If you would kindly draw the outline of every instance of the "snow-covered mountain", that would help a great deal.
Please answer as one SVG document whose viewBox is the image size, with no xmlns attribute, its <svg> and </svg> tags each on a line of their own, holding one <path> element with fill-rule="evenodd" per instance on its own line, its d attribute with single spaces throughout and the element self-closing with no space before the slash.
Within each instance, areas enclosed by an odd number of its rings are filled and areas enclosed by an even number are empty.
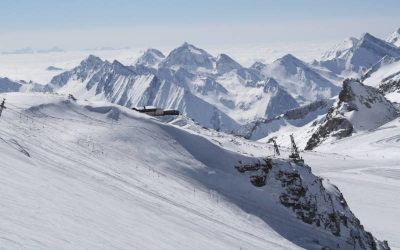
<svg viewBox="0 0 400 250">
<path fill-rule="evenodd" d="M 400 28 L 398 29 L 391 34 L 386 40 L 388 42 L 398 47 L 400 47 Z"/>
<path fill-rule="evenodd" d="M 151 67 L 155 67 L 165 58 L 164 54 L 160 51 L 159 50 L 150 48 L 151 49 L 148 49 L 137 59 L 136 64 L 145 65 L 143 66 Z"/>
<path fill-rule="evenodd" d="M 31 82 L 19 81 L 14 81 L 6 77 L 2 78 L 1 76 L 0 79 L 0 93 L 13 92 L 48 92 L 52 91 L 52 89 L 46 86 L 36 83 L 29 81 Z"/>
<path fill-rule="evenodd" d="M 400 49 L 389 43 L 373 36 L 368 33 L 364 33 L 360 39 L 352 39 L 344 43 L 347 46 L 340 46 L 339 52 L 333 53 L 327 53 L 330 55 L 318 62 L 314 62 L 314 65 L 325 67 L 337 74 L 352 74 L 350 73 L 362 74 L 384 57 L 387 56 L 395 58 L 400 57 Z"/>
<path fill-rule="evenodd" d="M 20 89 L 22 85 L 21 83 L 14 81 L 11 80 L 5 77 L 6 78 L 1 78 L 0 76 L 0 91 L 1 93 L 8 92 L 18 92 Z"/>
<path fill-rule="evenodd" d="M 237 127 L 237 123 L 213 105 L 192 94 L 188 86 L 179 80 L 180 77 L 190 76 L 190 74 L 184 70 L 179 71 L 175 74 L 170 70 L 161 70 L 159 75 L 151 68 L 144 67 L 141 65 L 137 67 L 126 67 L 117 61 L 111 63 L 94 56 L 90 56 L 78 66 L 72 70 L 63 73 L 53 78 L 50 84 L 58 93 L 72 94 L 77 98 L 97 100 L 106 100 L 124 106 L 130 107 L 151 105 L 168 109 L 177 109 L 204 125 L 211 128 L 231 130 Z"/>
<path fill-rule="evenodd" d="M 206 127 L 231 131 L 238 128 L 239 124 L 259 118 L 273 117 L 298 106 L 297 102 L 280 83 L 269 77 L 264 76 L 257 70 L 243 67 L 227 55 L 222 54 L 215 58 L 206 52 L 187 43 L 172 51 L 164 60 L 162 55 L 153 50 L 149 50 L 132 66 L 125 66 L 117 61 L 112 62 L 104 61 L 97 57 L 91 56 L 82 61 L 80 65 L 55 77 L 51 81 L 50 86 L 60 93 L 72 94 L 78 98 L 97 100 L 105 100 L 128 107 L 150 105 L 165 108 L 177 109 Z M 155 58 L 158 53 L 157 60 Z"/>
<path fill-rule="evenodd" d="M 323 248 L 360 249 L 389 249 L 387 243 L 379 241 L 368 232 L 351 210 L 344 196 L 334 184 L 315 175 L 308 165 L 296 163 L 283 158 L 265 157 L 252 157 L 236 151 L 241 147 L 235 144 L 234 150 L 209 137 L 199 135 L 178 127 L 161 123 L 155 119 L 120 106 L 103 102 L 69 101 L 64 95 L 13 93 L 5 96 L 11 105 L 2 116 L 0 148 L 0 180 L 3 184 L 0 194 L 3 200 L 0 218 L 0 244 L 6 248 L 99 248 L 184 249 L 189 248 L 210 249 L 242 248 L 261 249 L 319 249 Z M 264 154 L 272 152 L 270 148 L 259 148 L 258 144 L 253 144 L 253 148 Z M 230 135 L 220 134 L 219 141 L 229 141 Z M 323 161 L 330 162 L 329 154 Z"/>
<path fill-rule="evenodd" d="M 192 71 L 202 70 L 206 69 L 210 70 L 214 68 L 215 58 L 211 55 L 205 51 L 194 46 L 186 42 L 183 45 L 171 51 L 167 57 L 164 59 L 160 65 L 160 67 L 177 69 L 175 68 L 182 67 L 187 70 Z"/>
<path fill-rule="evenodd" d="M 290 54 L 283 57 L 264 67 L 261 71 L 263 75 L 271 77 L 277 80 L 282 87 L 300 103 L 308 103 L 325 98 L 329 98 L 338 94 L 340 88 L 335 85 L 315 71 L 312 67 Z"/>
<path fill-rule="evenodd" d="M 321 61 L 325 61 L 343 57 L 347 53 L 356 46 L 359 41 L 358 39 L 353 37 L 349 37 L 340 43 L 335 45 L 334 47 L 324 53 L 321 58 Z"/>
<path fill-rule="evenodd" d="M 224 74 L 229 72 L 233 70 L 241 70 L 243 67 L 238 63 L 232 59 L 232 58 L 225 54 L 221 54 L 217 57 L 216 62 L 216 69 L 219 74 Z"/>
<path fill-rule="evenodd" d="M 354 133 L 373 130 L 391 121 L 399 116 L 399 110 L 389 101 L 385 97 L 378 89 L 363 84 L 358 80 L 348 79 L 343 82 L 343 88 L 340 93 L 338 101 L 334 104 L 333 108 L 329 111 L 321 125 L 316 130 L 307 143 L 306 149 L 310 150 L 314 148 L 324 141 L 329 140 L 340 139 L 351 135 Z"/>
<path fill-rule="evenodd" d="M 310 127 L 308 125 L 327 113 L 333 104 L 335 99 L 324 99 L 287 111 L 279 116 L 267 119 L 259 119 L 243 126 L 235 133 L 251 140 L 259 140 L 264 138 L 264 141 L 268 141 L 269 138 L 274 137 L 278 138 L 280 142 L 282 138 L 277 137 L 287 137 L 287 134 L 292 133 L 298 129 L 306 128 Z"/>
</svg>

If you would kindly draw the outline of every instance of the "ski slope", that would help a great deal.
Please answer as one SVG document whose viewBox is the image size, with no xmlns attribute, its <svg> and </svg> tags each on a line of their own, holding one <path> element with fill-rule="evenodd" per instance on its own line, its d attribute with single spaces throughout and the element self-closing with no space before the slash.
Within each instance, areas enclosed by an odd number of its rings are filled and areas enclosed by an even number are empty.
<svg viewBox="0 0 400 250">
<path fill-rule="evenodd" d="M 398 154 L 400 146 L 400 117 L 374 130 L 360 133 L 331 143 L 323 144 L 312 151 L 303 151 L 302 155 L 306 163 L 310 165 L 314 173 L 328 179 L 340 188 L 353 211 L 363 223 L 367 230 L 371 231 L 377 238 L 388 240 L 391 249 L 400 249 L 400 232 L 397 219 L 400 215 L 400 195 L 400 158 Z M 257 157 L 265 156 L 265 154 L 274 155 L 270 145 L 266 144 L 264 140 L 258 141 L 250 141 L 234 136 L 228 136 L 209 130 L 203 130 L 193 125 L 185 124 L 185 128 L 207 136 L 222 146 L 236 152 Z M 289 135 L 292 131 L 287 131 L 286 139 L 283 132 L 278 140 L 280 147 L 281 157 L 287 157 L 290 153 L 290 140 Z M 304 145 L 307 131 L 305 126 L 304 130 L 297 130 L 295 138 L 297 145 Z"/>
<path fill-rule="evenodd" d="M 6 96 L 9 108 L 1 118 L 0 164 L 1 168 L 0 245 L 10 248 L 62 248 L 85 249 L 89 248 L 140 249 L 160 248 L 165 249 L 207 249 L 245 248 L 260 249 L 264 248 L 287 249 L 299 248 L 280 236 L 259 218 L 245 213 L 237 207 L 226 201 L 211 187 L 207 188 L 187 176 L 196 172 L 208 176 L 218 175 L 219 169 L 212 170 L 191 156 L 188 150 L 174 139 L 178 131 L 172 128 L 166 128 L 148 118 L 141 115 L 123 113 L 114 107 L 93 107 L 81 108 L 77 105 L 69 105 L 64 102 L 65 98 L 56 96 L 24 96 L 16 94 Z M 207 147 L 207 142 L 201 140 L 193 147 Z M 18 109 L 34 106 L 39 104 L 28 113 Z M 227 169 L 234 160 L 224 159 L 227 163 Z M 119 116 L 118 124 L 113 122 L 115 117 Z M 29 103 L 22 103 L 24 99 L 29 99 Z"/>
<path fill-rule="evenodd" d="M 207 135 L 163 123 L 125 108 L 106 103 L 70 102 L 62 95 L 14 93 L 1 95 L 7 99 L 7 107 L 0 119 L 0 180 L 2 188 L 0 192 L 0 245 L 9 248 L 41 249 L 45 248 L 94 249 L 100 248 L 125 249 L 241 249 L 320 249 L 321 245 L 342 245 L 347 243 L 327 232 L 299 221 L 292 212 L 276 202 L 274 193 L 262 188 L 255 188 L 246 177 L 238 173 L 233 167 L 239 161 L 251 160 L 250 151 L 239 153 L 243 149 L 252 149 L 265 157 L 265 145 L 260 146 L 256 143 L 252 146 L 241 147 L 240 142 L 224 147 L 224 142 L 232 138 L 219 132 L 220 143 L 212 134 Z M 373 225 L 366 224 L 367 228 L 373 230 Z"/>
</svg>

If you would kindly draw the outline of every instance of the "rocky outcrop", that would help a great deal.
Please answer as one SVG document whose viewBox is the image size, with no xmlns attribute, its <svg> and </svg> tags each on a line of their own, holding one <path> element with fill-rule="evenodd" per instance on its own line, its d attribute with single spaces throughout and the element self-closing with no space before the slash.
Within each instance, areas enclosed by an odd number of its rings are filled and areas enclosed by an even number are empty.
<svg viewBox="0 0 400 250">
<path fill-rule="evenodd" d="M 375 129 L 384 124 L 392 120 L 398 116 L 398 112 L 396 108 L 391 102 L 387 100 L 379 90 L 363 84 L 358 79 L 346 79 L 343 84 L 343 88 L 339 95 L 339 98 L 336 104 L 330 109 L 323 122 L 313 134 L 307 143 L 305 150 L 311 150 L 329 138 L 334 139 L 340 139 L 349 136 L 355 132 L 365 131 Z M 373 120 L 369 119 L 374 116 Z"/>
<path fill-rule="evenodd" d="M 256 187 L 265 189 L 271 194 L 278 194 L 273 196 L 279 204 L 289 211 L 292 216 L 304 223 L 324 231 L 326 234 L 330 234 L 337 238 L 337 245 L 333 246 L 322 246 L 320 247 L 351 249 L 389 249 L 387 242 L 381 242 L 375 239 L 371 233 L 367 232 L 356 217 L 351 211 L 344 197 L 337 187 L 328 181 L 314 175 L 309 166 L 281 159 L 268 158 L 245 164 L 241 162 L 235 167 L 239 172 L 246 175 L 250 178 L 250 182 Z"/>
</svg>

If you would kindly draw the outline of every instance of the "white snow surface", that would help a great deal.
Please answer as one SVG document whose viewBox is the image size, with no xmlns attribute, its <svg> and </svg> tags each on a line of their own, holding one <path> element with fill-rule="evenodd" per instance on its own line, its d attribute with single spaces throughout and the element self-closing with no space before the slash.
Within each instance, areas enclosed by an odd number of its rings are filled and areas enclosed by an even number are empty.
<svg viewBox="0 0 400 250">
<path fill-rule="evenodd" d="M 273 194 L 262 188 L 256 188 L 232 167 L 240 160 L 251 160 L 250 155 L 264 156 L 273 152 L 262 143 L 253 142 L 198 127 L 198 131 L 163 124 L 152 118 L 112 104 L 80 101 L 76 103 L 68 101 L 65 96 L 48 94 L 7 93 L 0 96 L 6 98 L 8 107 L 0 119 L 0 180 L 2 184 L 0 214 L 0 243 L 7 248 L 27 248 L 32 249 L 59 248 L 168 249 L 224 249 L 228 248 L 261 249 L 296 249 L 302 246 L 308 249 L 320 249 L 314 237 L 325 243 L 335 245 L 335 237 L 298 221 L 291 212 L 275 203 Z M 345 193 L 351 208 L 359 196 L 350 191 L 356 178 L 358 187 L 367 186 L 380 180 L 387 169 L 395 171 L 397 160 L 392 153 L 385 159 L 384 172 L 380 168 L 352 167 L 363 165 L 364 161 L 357 158 L 341 161 L 342 155 L 334 155 L 330 154 L 310 153 L 305 156 L 320 174 L 339 179 L 349 194 Z M 382 239 L 388 239 L 393 247 L 399 246 L 399 235 L 393 224 L 393 220 L 387 224 L 389 217 L 394 218 L 398 215 L 398 186 L 396 179 L 382 183 L 374 192 L 376 203 L 359 203 L 356 212 L 374 211 L 374 217 L 363 216 L 361 220 L 367 228 Z M 381 206 L 382 197 L 379 192 L 388 187 L 392 187 L 384 195 L 395 195 L 385 201 L 393 204 L 383 213 L 377 213 L 386 208 Z M 385 142 L 397 149 L 398 140 L 388 138 Z M 393 124 L 386 135 L 398 130 L 398 124 Z M 356 171 L 356 175 L 346 175 L 344 171 Z"/>
<path fill-rule="evenodd" d="M 383 66 L 373 73 L 367 78 L 363 81 L 363 83 L 370 86 L 377 87 L 386 79 L 395 74 L 400 74 L 400 60 Z"/>
</svg>

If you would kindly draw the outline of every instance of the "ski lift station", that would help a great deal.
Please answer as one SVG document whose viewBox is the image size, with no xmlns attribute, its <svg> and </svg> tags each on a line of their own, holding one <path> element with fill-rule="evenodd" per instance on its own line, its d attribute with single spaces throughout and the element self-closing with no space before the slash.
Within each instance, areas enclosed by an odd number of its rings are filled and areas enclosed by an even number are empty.
<svg viewBox="0 0 400 250">
<path fill-rule="evenodd" d="M 161 108 L 159 108 L 152 106 L 144 106 L 142 107 L 137 107 L 131 108 L 134 110 L 138 112 L 146 114 L 152 116 L 160 116 L 175 115 L 179 115 L 180 113 L 178 110 L 168 109 L 165 110 Z"/>
</svg>

